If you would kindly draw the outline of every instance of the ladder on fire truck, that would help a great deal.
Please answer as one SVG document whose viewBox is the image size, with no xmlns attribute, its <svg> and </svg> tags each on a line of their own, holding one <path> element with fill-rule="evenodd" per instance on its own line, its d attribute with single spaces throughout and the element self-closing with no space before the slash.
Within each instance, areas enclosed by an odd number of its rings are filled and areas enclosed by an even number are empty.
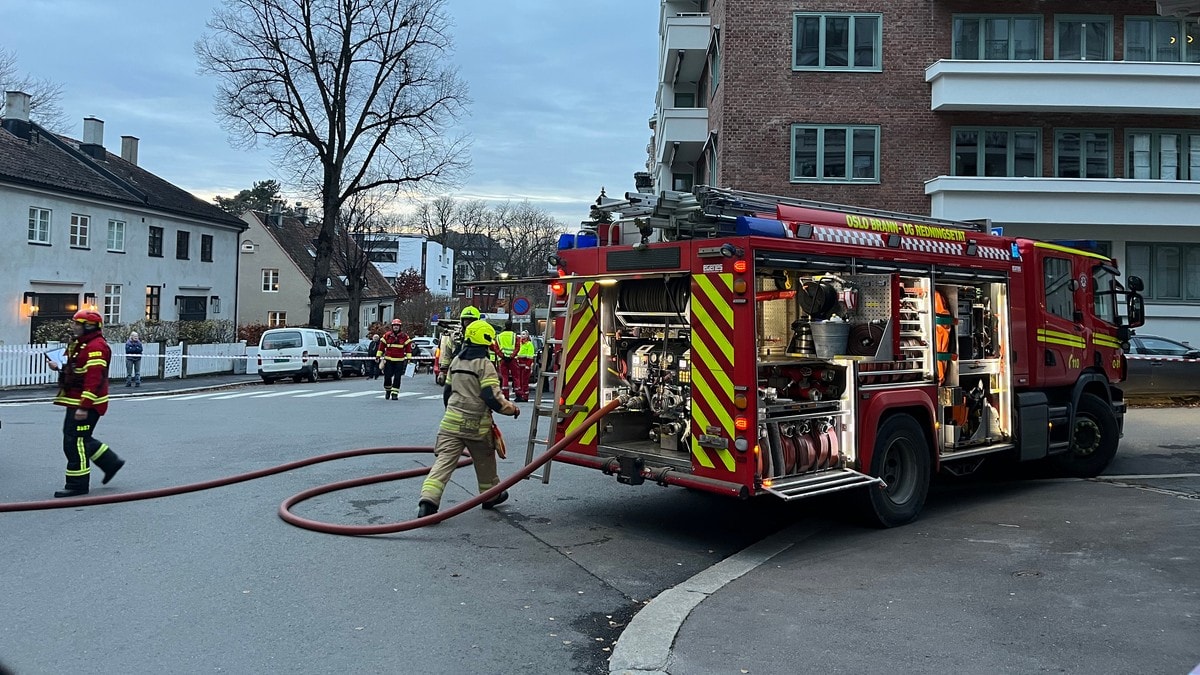
<svg viewBox="0 0 1200 675">
<path fill-rule="evenodd" d="M 527 445 L 526 466 L 531 464 L 539 447 L 546 448 L 553 444 L 555 429 L 561 414 L 563 382 L 558 369 L 554 368 L 556 351 L 561 352 L 565 340 L 555 337 L 556 318 L 563 318 L 563 337 L 569 335 L 571 328 L 570 301 L 558 308 L 551 293 L 543 337 L 543 346 L 539 361 L 538 374 L 534 382 L 533 409 L 531 414 Z M 526 478 L 537 478 L 544 484 L 549 484 L 552 462 L 547 462 L 538 473 L 531 474 Z M 548 402 L 543 399 L 548 381 L 553 383 L 551 390 L 552 399 Z M 545 430 L 541 430 L 541 420 L 548 417 L 551 421 Z M 573 298 L 573 284 L 567 284 L 567 298 Z"/>
<path fill-rule="evenodd" d="M 961 230 L 986 233 L 989 227 L 983 223 L 959 221 L 806 199 L 707 186 L 698 186 L 694 192 L 663 191 L 660 195 L 628 192 L 623 199 L 609 198 L 602 192 L 592 209 L 594 213 L 623 213 L 623 220 L 631 219 L 642 227 L 643 237 L 653 229 L 674 233 L 674 238 L 697 238 L 723 235 L 722 223 L 728 228 L 738 216 L 772 213 L 779 204 L 877 218 L 883 218 Z"/>
</svg>

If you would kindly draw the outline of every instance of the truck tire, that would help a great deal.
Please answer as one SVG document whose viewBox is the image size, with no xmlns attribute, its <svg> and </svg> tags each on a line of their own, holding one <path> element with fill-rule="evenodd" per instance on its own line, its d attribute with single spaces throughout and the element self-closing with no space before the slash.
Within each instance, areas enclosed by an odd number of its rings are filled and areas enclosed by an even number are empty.
<svg viewBox="0 0 1200 675">
<path fill-rule="evenodd" d="M 1097 476 L 1110 464 L 1116 453 L 1119 441 L 1118 425 L 1109 404 L 1100 397 L 1090 393 L 1084 393 L 1080 397 L 1076 411 L 1070 447 L 1066 452 L 1051 456 L 1049 460 L 1059 473 L 1067 476 L 1085 478 Z"/>
<path fill-rule="evenodd" d="M 880 428 L 876 439 L 869 474 L 884 479 L 887 487 L 870 486 L 862 490 L 862 514 L 869 525 L 883 528 L 900 526 L 915 520 L 922 508 L 927 496 L 931 477 L 931 461 L 929 444 L 921 427 L 915 419 L 906 414 L 896 414 L 886 419 Z"/>
</svg>

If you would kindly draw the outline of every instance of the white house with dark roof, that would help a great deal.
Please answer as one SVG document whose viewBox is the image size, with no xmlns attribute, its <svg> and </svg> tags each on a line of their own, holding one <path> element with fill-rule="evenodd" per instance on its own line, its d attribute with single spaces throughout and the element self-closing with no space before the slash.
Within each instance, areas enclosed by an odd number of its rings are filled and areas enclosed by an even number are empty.
<svg viewBox="0 0 1200 675">
<path fill-rule="evenodd" d="M 29 119 L 30 97 L 22 92 L 6 92 L 6 115 L 0 122 L 0 268 L 6 276 L 0 291 L 0 343 L 27 344 L 39 322 L 67 319 L 81 306 L 95 306 L 109 324 L 127 324 L 142 320 L 177 320 L 232 319 L 236 316 L 239 234 L 247 228 L 244 222 L 138 166 L 138 138 L 123 135 L 119 156 L 105 150 L 103 121 L 85 118 L 82 142 L 53 134 Z"/>
</svg>

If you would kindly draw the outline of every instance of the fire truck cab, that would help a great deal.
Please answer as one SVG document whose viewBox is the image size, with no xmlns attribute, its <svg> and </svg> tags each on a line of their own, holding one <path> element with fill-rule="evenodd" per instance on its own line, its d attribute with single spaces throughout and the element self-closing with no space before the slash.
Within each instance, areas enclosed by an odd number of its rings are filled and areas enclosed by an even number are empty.
<svg viewBox="0 0 1200 675">
<path fill-rule="evenodd" d="M 584 432 L 555 460 L 602 470 L 628 485 L 651 481 L 741 497 L 768 495 L 789 500 L 857 488 L 863 513 L 881 527 L 913 521 L 923 506 L 933 472 L 970 473 L 988 457 L 1051 461 L 1069 476 L 1095 476 L 1107 466 L 1117 450 L 1126 405 L 1119 387 L 1126 369 L 1122 344 L 1144 319 L 1138 279 L 1122 288 L 1116 264 L 1105 256 L 1031 240 L 995 236 L 977 225 L 704 187 L 696 195 L 668 195 L 634 223 L 643 235 L 630 246 L 601 231 L 605 245 L 565 246 L 555 257 L 560 278 L 553 284 L 551 344 L 558 343 L 554 440 L 576 430 L 590 413 L 616 398 L 624 404 Z M 648 241 L 654 230 L 666 241 Z"/>
</svg>

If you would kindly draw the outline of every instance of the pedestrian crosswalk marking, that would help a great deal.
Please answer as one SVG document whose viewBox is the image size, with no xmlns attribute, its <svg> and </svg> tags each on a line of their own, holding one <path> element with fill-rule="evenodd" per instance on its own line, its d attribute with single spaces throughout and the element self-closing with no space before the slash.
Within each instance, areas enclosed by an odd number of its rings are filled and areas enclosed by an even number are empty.
<svg viewBox="0 0 1200 675">
<path fill-rule="evenodd" d="M 244 392 L 219 396 L 214 397 L 212 400 L 223 400 L 228 399 L 239 398 L 253 395 L 258 392 L 250 391 L 252 392 Z"/>
<path fill-rule="evenodd" d="M 427 400 L 442 399 L 444 395 L 440 394 L 436 394 L 438 395 L 425 396 L 420 399 L 422 400 Z"/>
<path fill-rule="evenodd" d="M 398 398 L 404 398 L 419 395 L 419 392 L 399 392 L 397 395 Z M 386 394 L 384 395 L 380 395 L 375 398 L 379 399 L 386 399 Z"/>
<path fill-rule="evenodd" d="M 265 394 L 259 394 L 253 398 L 263 398 L 283 396 L 292 395 L 308 391 L 310 391 L 302 389 L 300 390 L 289 390 L 273 392 Z"/>
<path fill-rule="evenodd" d="M 189 400 L 205 398 L 217 396 L 221 392 L 215 392 L 211 393 L 199 394 L 192 395 L 182 396 L 175 399 L 176 400 Z"/>
<path fill-rule="evenodd" d="M 349 393 L 342 394 L 338 394 L 336 397 L 342 398 L 343 397 L 349 398 L 367 396 L 372 395 L 378 393 L 373 390 L 369 391 Z"/>
<path fill-rule="evenodd" d="M 334 390 L 329 390 L 305 394 L 299 395 L 295 397 L 299 398 L 306 398 L 324 396 L 348 391 L 349 390 L 332 389 Z"/>
</svg>

